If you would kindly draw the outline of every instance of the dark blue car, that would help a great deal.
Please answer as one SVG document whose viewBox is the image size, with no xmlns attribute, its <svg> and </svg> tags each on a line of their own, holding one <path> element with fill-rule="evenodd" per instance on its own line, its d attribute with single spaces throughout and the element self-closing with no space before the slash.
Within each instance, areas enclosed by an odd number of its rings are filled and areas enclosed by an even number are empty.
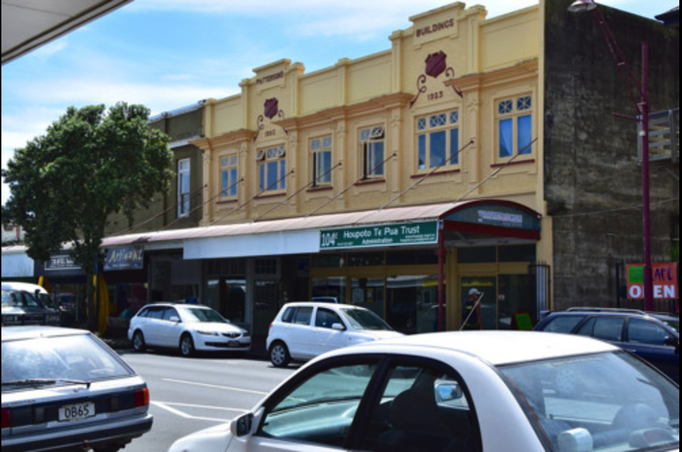
<svg viewBox="0 0 682 452">
<path fill-rule="evenodd" d="M 651 363 L 679 384 L 679 316 L 661 313 L 650 313 L 641 311 L 631 310 L 596 308 L 572 308 L 566 311 L 551 313 L 535 327 L 535 331 L 585 335 L 609 342 L 635 354 Z"/>
</svg>

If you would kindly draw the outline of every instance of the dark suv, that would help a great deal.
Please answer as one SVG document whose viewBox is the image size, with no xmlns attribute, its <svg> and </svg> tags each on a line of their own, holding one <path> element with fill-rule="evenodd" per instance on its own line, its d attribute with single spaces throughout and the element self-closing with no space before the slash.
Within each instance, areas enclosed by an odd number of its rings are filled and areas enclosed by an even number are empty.
<svg viewBox="0 0 682 452">
<path fill-rule="evenodd" d="M 675 381 L 679 383 L 679 316 L 671 314 L 646 312 L 634 310 L 598 308 L 572 308 L 566 311 L 551 313 L 535 327 L 535 331 L 585 335 L 609 342 L 637 355 L 653 364 Z"/>
</svg>

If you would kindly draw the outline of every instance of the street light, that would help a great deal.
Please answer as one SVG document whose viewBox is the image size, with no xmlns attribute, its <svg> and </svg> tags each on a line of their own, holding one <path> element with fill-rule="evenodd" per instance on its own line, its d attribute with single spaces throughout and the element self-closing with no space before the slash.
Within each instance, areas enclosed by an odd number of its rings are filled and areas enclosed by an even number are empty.
<svg viewBox="0 0 682 452">
<path fill-rule="evenodd" d="M 645 310 L 654 311 L 653 294 L 653 281 L 651 255 L 650 177 L 649 172 L 649 116 L 650 108 L 648 98 L 648 45 L 646 41 L 642 41 L 642 77 L 641 86 L 627 63 L 615 38 L 594 0 L 577 0 L 569 6 L 568 11 L 576 13 L 591 11 L 600 29 L 624 83 L 636 107 L 637 117 L 633 118 L 618 114 L 617 116 L 636 121 L 641 123 L 641 129 L 640 136 L 642 140 L 642 177 L 644 260 L 644 304 Z"/>
</svg>

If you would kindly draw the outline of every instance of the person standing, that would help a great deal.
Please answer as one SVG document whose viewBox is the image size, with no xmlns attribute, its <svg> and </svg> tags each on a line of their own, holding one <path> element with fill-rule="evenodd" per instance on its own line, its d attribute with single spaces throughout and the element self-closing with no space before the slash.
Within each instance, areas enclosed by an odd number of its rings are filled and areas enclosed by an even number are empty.
<svg viewBox="0 0 682 452">
<path fill-rule="evenodd" d="M 480 301 L 483 295 L 484 294 L 477 289 L 473 288 L 469 291 L 469 295 L 466 301 L 463 305 L 462 312 L 463 330 L 478 330 L 482 329 L 481 320 L 481 316 Z"/>
</svg>

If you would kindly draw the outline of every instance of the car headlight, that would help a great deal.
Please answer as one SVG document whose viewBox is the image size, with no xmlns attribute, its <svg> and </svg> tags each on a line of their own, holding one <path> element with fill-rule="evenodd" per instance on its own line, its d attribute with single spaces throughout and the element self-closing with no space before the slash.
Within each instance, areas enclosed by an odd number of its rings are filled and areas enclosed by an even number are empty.
<svg viewBox="0 0 682 452">
<path fill-rule="evenodd" d="M 197 331 L 198 334 L 206 336 L 211 336 L 216 337 L 220 334 L 214 331 Z"/>
</svg>

